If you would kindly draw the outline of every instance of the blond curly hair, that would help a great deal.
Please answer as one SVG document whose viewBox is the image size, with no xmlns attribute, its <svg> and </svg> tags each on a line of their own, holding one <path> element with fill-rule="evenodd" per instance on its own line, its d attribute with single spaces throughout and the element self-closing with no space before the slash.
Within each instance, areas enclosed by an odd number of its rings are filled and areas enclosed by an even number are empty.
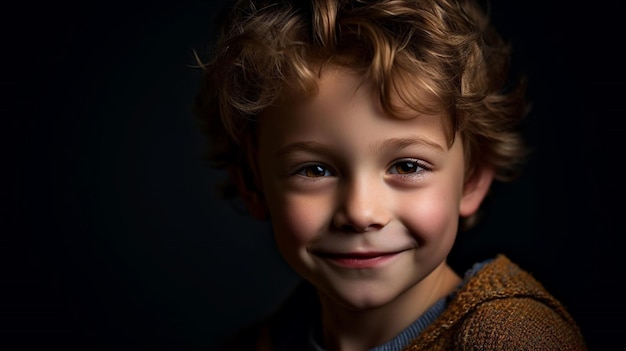
<svg viewBox="0 0 626 351">
<path fill-rule="evenodd" d="M 517 176 L 527 153 L 518 124 L 527 112 L 525 79 L 510 79 L 509 70 L 511 53 L 510 46 L 490 23 L 489 18 L 481 5 L 471 0 L 241 0 L 236 2 L 220 26 L 220 32 L 209 59 L 198 61 L 203 70 L 203 81 L 195 101 L 194 110 L 209 138 L 209 158 L 214 166 L 239 173 L 253 189 L 255 136 L 256 122 L 264 110 L 292 95 L 315 95 L 321 70 L 328 65 L 344 67 L 358 73 L 377 89 L 381 104 L 389 115 L 401 118 L 399 110 L 405 106 L 421 112 L 439 112 L 448 117 L 447 127 L 461 135 L 466 157 L 466 178 L 471 177 L 477 168 L 485 166 L 495 169 L 495 180 L 510 181 Z M 228 182 L 224 186 L 224 197 L 238 196 L 235 188 Z M 449 133 L 451 144 L 456 133 Z"/>
</svg>

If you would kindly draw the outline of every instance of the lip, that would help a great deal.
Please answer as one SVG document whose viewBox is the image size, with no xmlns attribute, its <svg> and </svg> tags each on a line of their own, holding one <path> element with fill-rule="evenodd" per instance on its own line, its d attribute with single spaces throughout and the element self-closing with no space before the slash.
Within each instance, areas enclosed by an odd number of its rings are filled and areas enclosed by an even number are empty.
<svg viewBox="0 0 626 351">
<path fill-rule="evenodd" d="M 369 252 L 347 253 L 334 253 L 316 252 L 315 255 L 336 266 L 344 268 L 351 268 L 355 269 L 362 268 L 374 268 L 379 267 L 396 258 L 402 251 L 396 252 Z"/>
</svg>

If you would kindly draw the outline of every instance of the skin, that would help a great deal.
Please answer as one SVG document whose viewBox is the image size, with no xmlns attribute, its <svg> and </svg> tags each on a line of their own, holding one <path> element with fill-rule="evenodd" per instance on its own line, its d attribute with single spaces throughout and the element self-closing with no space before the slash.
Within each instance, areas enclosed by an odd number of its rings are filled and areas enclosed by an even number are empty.
<svg viewBox="0 0 626 351">
<path fill-rule="evenodd" d="M 278 248 L 289 264 L 303 277 L 317 287 L 322 307 L 322 327 L 325 346 L 330 350 L 364 350 L 381 344 L 391 339 L 409 325 L 436 301 L 452 292 L 462 279 L 445 263 L 456 237 L 459 217 L 472 215 L 478 208 L 494 176 L 490 169 L 480 169 L 469 182 L 464 178 L 464 160 L 462 143 L 458 134 L 452 146 L 448 145 L 442 117 L 406 111 L 406 118 L 392 118 L 383 111 L 372 88 L 346 69 L 326 69 L 319 79 L 319 93 L 311 98 L 282 104 L 265 112 L 259 120 L 257 157 L 262 200 L 248 203 L 254 213 L 267 212 L 271 219 Z"/>
</svg>

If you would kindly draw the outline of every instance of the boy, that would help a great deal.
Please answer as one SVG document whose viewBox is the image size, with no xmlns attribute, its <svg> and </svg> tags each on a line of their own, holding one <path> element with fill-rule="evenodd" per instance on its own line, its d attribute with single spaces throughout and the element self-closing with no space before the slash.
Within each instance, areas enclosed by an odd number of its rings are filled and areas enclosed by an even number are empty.
<svg viewBox="0 0 626 351">
<path fill-rule="evenodd" d="M 211 137 L 211 157 L 217 167 L 229 169 L 231 182 L 227 194 L 240 196 L 256 219 L 270 219 L 279 251 L 305 281 L 272 317 L 234 337 L 229 349 L 254 350 L 512 350 L 585 350 L 585 344 L 578 327 L 561 304 L 532 277 L 502 255 L 474 265 L 461 277 L 445 262 L 459 230 L 472 226 L 493 180 L 512 181 L 526 153 L 516 127 L 526 110 L 523 84 L 510 85 L 507 76 L 509 49 L 492 27 L 478 5 L 470 1 L 429 0 L 359 1 L 332 0 L 294 1 L 282 0 L 238 1 L 224 25 L 212 60 L 205 65 L 205 83 L 197 98 L 197 111 Z"/>
</svg>

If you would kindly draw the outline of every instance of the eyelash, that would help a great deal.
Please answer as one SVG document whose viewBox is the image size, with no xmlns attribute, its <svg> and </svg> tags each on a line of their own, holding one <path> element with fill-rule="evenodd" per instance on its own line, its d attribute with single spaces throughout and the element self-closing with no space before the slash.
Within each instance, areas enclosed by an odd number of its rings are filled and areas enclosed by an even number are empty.
<svg viewBox="0 0 626 351">
<path fill-rule="evenodd" d="M 403 177 L 412 177 L 425 172 L 432 171 L 431 167 L 421 160 L 415 159 L 402 159 L 396 161 L 388 168 L 387 173 L 397 175 Z M 303 165 L 295 169 L 292 173 L 293 175 L 297 175 L 308 178 L 320 178 L 332 176 L 336 175 L 330 168 L 325 165 L 318 163 L 312 163 Z M 410 165 L 413 169 L 405 173 L 401 173 L 397 171 L 398 167 Z M 324 174 L 316 175 L 307 174 L 308 171 L 311 171 Z"/>
</svg>

